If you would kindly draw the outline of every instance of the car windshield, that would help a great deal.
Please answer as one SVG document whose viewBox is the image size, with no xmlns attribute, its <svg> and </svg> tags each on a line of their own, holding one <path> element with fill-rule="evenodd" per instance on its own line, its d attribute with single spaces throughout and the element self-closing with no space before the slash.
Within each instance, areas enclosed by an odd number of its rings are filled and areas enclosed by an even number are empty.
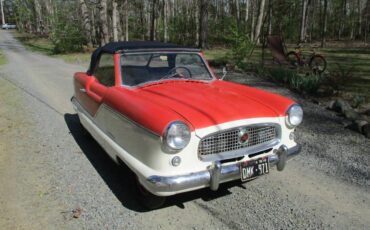
<svg viewBox="0 0 370 230">
<path fill-rule="evenodd" d="M 150 82 L 172 79 L 183 80 L 210 80 L 213 78 L 200 55 L 196 53 L 175 53 L 171 52 L 167 53 L 161 52 L 159 53 L 141 53 L 123 54 L 121 60 L 122 79 L 123 85 L 134 86 Z"/>
</svg>

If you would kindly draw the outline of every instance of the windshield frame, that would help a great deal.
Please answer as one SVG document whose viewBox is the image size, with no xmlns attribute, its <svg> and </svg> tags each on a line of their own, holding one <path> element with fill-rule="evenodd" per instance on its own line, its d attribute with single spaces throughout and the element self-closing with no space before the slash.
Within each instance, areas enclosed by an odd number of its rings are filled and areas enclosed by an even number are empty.
<svg viewBox="0 0 370 230">
<path fill-rule="evenodd" d="M 121 87 L 130 88 L 138 88 L 146 85 L 160 82 L 165 81 L 197 81 L 201 82 L 210 83 L 216 80 L 217 80 L 217 78 L 214 74 L 203 54 L 201 51 L 186 51 L 166 50 L 162 50 L 160 51 L 128 51 L 120 53 L 119 54 L 119 66 L 120 64 L 119 73 L 120 85 Z M 145 82 L 132 86 L 127 85 L 123 84 L 123 80 L 122 67 L 124 68 L 123 64 L 122 63 L 122 56 L 126 55 L 135 54 L 165 54 L 193 54 L 198 55 L 204 66 L 210 77 L 210 80 L 188 79 L 171 78 L 167 79 L 161 79 L 153 81 L 149 81 Z"/>
</svg>

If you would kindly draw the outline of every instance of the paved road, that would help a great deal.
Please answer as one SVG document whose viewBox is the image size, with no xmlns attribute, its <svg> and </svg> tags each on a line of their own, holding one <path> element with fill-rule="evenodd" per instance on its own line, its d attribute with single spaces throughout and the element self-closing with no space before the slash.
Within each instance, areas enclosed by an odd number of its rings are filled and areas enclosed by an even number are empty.
<svg viewBox="0 0 370 230">
<path fill-rule="evenodd" d="M 0 31 L 0 48 L 8 60 L 8 64 L 0 68 L 0 229 L 74 229 L 78 228 L 93 229 L 123 229 L 270 229 L 323 228 L 346 229 L 370 229 L 369 141 L 359 134 L 343 128 L 342 119 L 316 105 L 302 100 L 288 91 L 252 77 L 234 74 L 228 79 L 273 91 L 297 99 L 303 104 L 305 112 L 305 121 L 297 132 L 297 138 L 304 148 L 302 154 L 290 162 L 283 172 L 272 171 L 270 175 L 239 186 L 225 185 L 217 192 L 211 192 L 207 189 L 171 197 L 163 209 L 147 212 L 133 199 L 128 170 L 115 165 L 106 155 L 96 142 L 83 135 L 69 101 L 72 94 L 72 72 L 86 69 L 80 66 L 65 63 L 57 59 L 30 52 L 20 44 L 6 31 Z"/>
</svg>

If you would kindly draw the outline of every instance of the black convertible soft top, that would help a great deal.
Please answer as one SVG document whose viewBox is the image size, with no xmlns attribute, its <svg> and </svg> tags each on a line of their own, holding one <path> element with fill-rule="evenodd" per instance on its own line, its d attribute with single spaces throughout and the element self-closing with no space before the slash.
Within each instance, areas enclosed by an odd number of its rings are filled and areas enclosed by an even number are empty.
<svg viewBox="0 0 370 230">
<path fill-rule="evenodd" d="M 113 54 L 118 53 L 130 52 L 161 51 L 173 50 L 178 51 L 199 51 L 199 49 L 191 47 L 178 45 L 169 43 L 165 43 L 154 41 L 127 41 L 123 42 L 111 42 L 103 46 L 96 49 L 92 54 L 91 59 L 90 66 L 87 72 L 88 75 L 92 75 L 99 59 L 100 55 L 103 53 Z"/>
</svg>

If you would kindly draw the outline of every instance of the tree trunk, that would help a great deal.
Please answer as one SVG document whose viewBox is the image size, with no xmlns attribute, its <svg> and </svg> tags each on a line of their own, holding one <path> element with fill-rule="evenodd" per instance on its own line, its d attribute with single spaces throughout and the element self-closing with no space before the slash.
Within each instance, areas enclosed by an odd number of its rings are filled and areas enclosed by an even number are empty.
<svg viewBox="0 0 370 230">
<path fill-rule="evenodd" d="M 96 9 L 94 8 L 91 9 L 91 15 L 93 15 L 89 18 L 91 18 L 91 23 L 92 27 L 91 31 L 92 35 L 92 42 L 95 46 L 96 45 L 99 43 L 97 36 L 97 33 L 96 28 L 98 27 L 95 19 L 96 17 L 95 18 L 96 13 Z"/>
<path fill-rule="evenodd" d="M 321 32 L 321 48 L 324 48 L 325 46 L 326 38 L 327 22 L 327 12 L 328 0 L 324 0 L 323 18 L 323 24 Z"/>
<path fill-rule="evenodd" d="M 2 17 L 2 24 L 6 24 L 5 19 L 4 11 L 3 6 L 3 0 L 0 0 L 1 13 Z"/>
<path fill-rule="evenodd" d="M 268 35 L 271 35 L 272 33 L 272 15 L 273 17 L 272 12 L 272 0 L 269 0 L 269 8 L 268 6 L 269 10 L 269 20 L 268 31 Z"/>
<path fill-rule="evenodd" d="M 43 32 L 42 24 L 41 9 L 41 5 L 39 0 L 34 0 L 35 12 L 35 21 L 36 29 L 36 33 L 38 33 L 38 34 Z"/>
<path fill-rule="evenodd" d="M 245 12 L 246 10 L 245 17 L 245 22 L 247 25 L 247 22 L 249 18 L 249 12 L 250 4 L 250 0 L 246 0 L 246 2 L 245 7 L 246 5 Z"/>
<path fill-rule="evenodd" d="M 207 0 L 200 0 L 200 20 L 199 25 L 200 23 L 199 35 L 200 33 L 199 40 L 199 44 L 200 48 L 206 49 L 210 48 L 208 46 L 208 7 L 209 1 Z"/>
<path fill-rule="evenodd" d="M 88 9 L 85 0 L 79 0 L 81 13 L 82 15 L 82 20 L 84 32 L 85 36 L 87 40 L 87 46 L 91 48 L 93 45 L 92 43 L 91 24 Z"/>
<path fill-rule="evenodd" d="M 141 32 L 142 40 L 146 39 L 145 38 L 145 15 L 144 11 L 145 9 L 145 5 L 143 2 L 143 5 L 140 5 L 140 9 L 139 12 L 140 16 Z"/>
<path fill-rule="evenodd" d="M 352 5 L 350 1 L 349 5 L 350 3 L 350 11 L 353 13 L 350 13 L 350 40 L 354 40 L 355 34 L 355 30 L 356 24 L 354 15 L 355 11 L 355 1 L 352 1 Z"/>
<path fill-rule="evenodd" d="M 240 31 L 240 18 L 241 20 L 240 15 L 240 3 L 239 1 L 241 0 L 235 0 L 236 15 L 236 19 L 237 27 L 238 31 Z"/>
<path fill-rule="evenodd" d="M 363 35 L 364 43 L 367 43 L 368 37 L 368 31 L 370 30 L 369 26 L 370 10 L 370 0 L 367 0 L 365 4 L 365 8 L 364 8 L 362 13 L 363 21 L 362 23 L 364 24 L 362 30 L 363 28 Z"/>
<path fill-rule="evenodd" d="M 119 40 L 118 37 L 118 23 L 119 19 L 118 6 L 117 0 L 112 0 L 112 27 L 113 37 L 113 41 L 117 42 Z"/>
<path fill-rule="evenodd" d="M 124 1 L 125 21 L 125 41 L 129 41 L 129 4 L 128 0 L 126 0 Z"/>
<path fill-rule="evenodd" d="M 108 25 L 107 8 L 107 0 L 100 0 L 100 13 L 101 31 L 101 35 L 102 39 L 101 40 L 101 44 L 102 46 L 108 43 L 109 43 L 109 38 Z"/>
<path fill-rule="evenodd" d="M 155 12 L 156 0 L 152 0 L 151 16 L 150 27 L 150 38 L 148 38 L 152 41 L 154 40 L 155 26 Z"/>
<path fill-rule="evenodd" d="M 200 37 L 199 33 L 200 29 L 199 23 L 200 25 L 200 20 L 199 13 L 200 15 L 199 8 L 199 0 L 195 0 L 195 6 L 196 4 L 195 11 L 195 16 L 196 32 L 196 41 L 195 43 L 198 48 L 200 46 L 199 41 L 200 41 Z"/>
<path fill-rule="evenodd" d="M 357 3 L 358 11 L 357 9 L 358 13 L 358 36 L 361 37 L 362 33 L 362 23 L 361 8 L 361 0 L 358 0 Z"/>
<path fill-rule="evenodd" d="M 261 0 L 260 2 L 258 14 L 256 27 L 255 29 L 254 40 L 258 42 L 256 43 L 260 43 L 260 39 L 259 39 L 263 22 L 264 12 L 265 4 L 265 0 Z"/>
<path fill-rule="evenodd" d="M 54 25 L 54 9 L 53 0 L 45 0 L 45 6 L 47 17 L 47 25 L 45 29 L 46 29 L 46 32 L 48 35 Z"/>
<path fill-rule="evenodd" d="M 251 34 L 250 36 L 252 41 L 254 41 L 255 25 L 255 16 L 256 2 L 254 1 L 252 2 L 251 11 L 251 18 L 252 16 L 251 25 L 251 29 L 250 34 Z"/>
<path fill-rule="evenodd" d="M 340 21 L 340 23 L 338 31 L 338 39 L 341 39 L 344 29 L 344 27 L 346 23 L 346 8 L 347 2 L 346 0 L 342 0 L 342 15 L 340 17 L 339 23 Z"/>
<path fill-rule="evenodd" d="M 311 0 L 308 0 L 307 3 L 305 15 L 304 26 L 304 35 L 305 37 L 304 42 L 307 42 L 308 33 L 310 17 L 309 18 L 311 10 L 309 9 L 313 8 L 311 6 Z"/>
<path fill-rule="evenodd" d="M 168 42 L 169 38 L 168 33 L 168 20 L 169 8 L 169 4 L 167 0 L 163 0 L 163 9 L 164 15 L 163 19 L 164 33 L 164 42 Z"/>
<path fill-rule="evenodd" d="M 307 10 L 308 0 L 302 0 L 302 7 L 301 20 L 300 37 L 300 42 L 304 42 L 305 41 L 306 23 L 306 16 Z"/>
</svg>

